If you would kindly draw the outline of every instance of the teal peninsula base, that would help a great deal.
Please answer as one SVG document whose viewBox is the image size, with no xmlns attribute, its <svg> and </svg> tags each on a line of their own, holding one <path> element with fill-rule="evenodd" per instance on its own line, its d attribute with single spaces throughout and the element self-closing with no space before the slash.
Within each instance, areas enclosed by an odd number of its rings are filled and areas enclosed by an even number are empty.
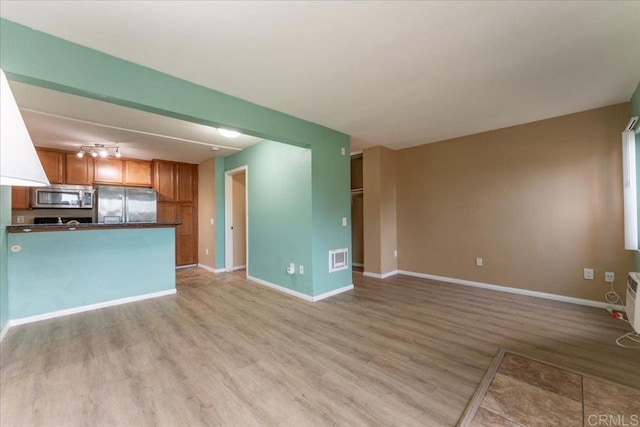
<svg viewBox="0 0 640 427">
<path fill-rule="evenodd" d="M 162 227 L 156 226 L 148 228 L 95 229 L 91 230 L 35 232 L 30 233 L 14 232 L 7 233 L 8 253 L 9 323 L 13 325 L 134 300 L 175 293 L 175 229 L 173 225 Z"/>
</svg>

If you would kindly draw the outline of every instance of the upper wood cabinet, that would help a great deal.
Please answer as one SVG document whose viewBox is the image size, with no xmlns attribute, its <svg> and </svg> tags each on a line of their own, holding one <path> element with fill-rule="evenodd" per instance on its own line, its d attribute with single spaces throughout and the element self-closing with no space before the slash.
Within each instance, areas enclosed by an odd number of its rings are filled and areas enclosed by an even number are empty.
<svg viewBox="0 0 640 427">
<path fill-rule="evenodd" d="M 152 165 L 153 187 L 157 190 L 159 202 L 186 202 L 190 203 L 196 201 L 197 195 L 198 165 L 194 164 L 172 162 L 163 160 L 153 160 Z"/>
<path fill-rule="evenodd" d="M 162 160 L 153 160 L 152 164 L 153 186 L 157 192 L 157 196 L 158 202 L 174 202 L 176 199 L 176 163 Z"/>
<path fill-rule="evenodd" d="M 142 160 L 134 160 L 128 159 L 124 161 L 124 183 L 127 185 L 151 186 L 151 162 Z"/>
<path fill-rule="evenodd" d="M 45 148 L 35 147 L 39 158 L 47 177 L 51 184 L 60 184 L 64 183 L 64 152 Z"/>
<path fill-rule="evenodd" d="M 11 209 L 28 209 L 31 207 L 30 200 L 30 187 L 11 187 L 12 201 Z"/>
<path fill-rule="evenodd" d="M 197 186 L 197 165 L 182 163 L 177 163 L 176 168 L 177 179 L 176 185 L 177 189 L 176 194 L 176 201 L 181 202 L 193 202 L 195 197 L 194 190 Z"/>
<path fill-rule="evenodd" d="M 68 184 L 81 185 L 92 185 L 94 174 L 94 165 L 93 158 L 86 156 L 80 158 L 74 153 L 65 153 L 65 172 L 66 178 L 65 182 Z"/>
<path fill-rule="evenodd" d="M 114 184 L 120 185 L 124 183 L 123 176 L 123 160 L 116 158 L 94 158 L 94 176 L 93 180 L 95 183 Z"/>
</svg>

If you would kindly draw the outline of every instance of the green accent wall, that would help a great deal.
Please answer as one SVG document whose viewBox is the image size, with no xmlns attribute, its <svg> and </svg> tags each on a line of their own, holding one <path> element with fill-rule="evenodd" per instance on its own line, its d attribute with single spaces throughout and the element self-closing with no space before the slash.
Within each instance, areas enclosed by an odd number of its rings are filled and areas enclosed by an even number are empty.
<svg viewBox="0 0 640 427">
<path fill-rule="evenodd" d="M 349 135 L 218 92 L 213 90 L 52 36 L 4 19 L 0 19 L 0 65 L 11 79 L 39 86 L 88 97 L 198 123 L 236 129 L 246 134 L 311 150 L 311 230 L 299 237 L 312 243 L 311 265 L 304 265 L 311 272 L 313 296 L 351 284 L 351 268 L 334 274 L 328 274 L 328 253 L 329 249 L 348 248 L 351 253 L 351 226 L 342 227 L 342 217 L 350 218 Z M 221 268 L 224 264 L 224 218 L 219 215 L 216 219 L 216 267 Z M 224 192 L 220 190 L 219 161 L 216 161 L 216 207 L 224 204 Z"/>
<path fill-rule="evenodd" d="M 6 227 L 11 221 L 11 187 L 5 186 L 0 186 L 0 274 L 0 331 L 4 330 L 9 318 L 9 306 L 8 291 L 9 287 L 8 274 L 8 249 Z"/>
<path fill-rule="evenodd" d="M 352 253 L 351 236 L 351 207 L 349 138 L 336 144 L 317 144 L 312 146 L 312 170 L 313 192 L 312 196 L 313 214 L 313 266 L 314 296 L 318 295 L 352 284 L 351 257 Z M 329 250 L 348 248 L 348 269 L 329 274 Z M 347 218 L 347 226 L 342 226 L 342 218 Z M 343 149 L 346 155 L 341 155 Z"/>
<path fill-rule="evenodd" d="M 313 292 L 312 243 L 312 211 L 311 150 L 271 141 L 265 141 L 225 158 L 225 172 L 247 165 L 248 225 L 248 275 L 275 284 L 312 296 Z M 286 274 L 286 269 L 292 261 L 296 266 L 296 272 L 292 275 Z M 305 267 L 304 274 L 300 275 L 298 271 L 299 264 Z"/>
<path fill-rule="evenodd" d="M 9 319 L 16 319 L 120 299 L 175 289 L 175 233 L 173 227 L 157 228 L 113 229 L 109 230 L 18 233 L 8 233 L 9 245 L 19 244 L 22 248 L 21 252 L 9 253 Z"/>
</svg>

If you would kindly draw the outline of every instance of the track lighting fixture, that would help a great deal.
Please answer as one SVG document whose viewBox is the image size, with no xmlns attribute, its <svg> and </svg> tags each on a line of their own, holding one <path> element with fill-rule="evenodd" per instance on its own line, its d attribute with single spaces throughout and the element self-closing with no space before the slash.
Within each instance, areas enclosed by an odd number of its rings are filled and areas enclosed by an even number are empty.
<svg viewBox="0 0 640 427">
<path fill-rule="evenodd" d="M 83 158 L 85 154 L 89 154 L 94 158 L 98 157 L 102 158 L 106 158 L 110 156 L 121 157 L 121 153 L 118 145 L 108 145 L 96 143 L 92 145 L 82 145 L 80 149 L 77 154 L 77 157 Z"/>
</svg>

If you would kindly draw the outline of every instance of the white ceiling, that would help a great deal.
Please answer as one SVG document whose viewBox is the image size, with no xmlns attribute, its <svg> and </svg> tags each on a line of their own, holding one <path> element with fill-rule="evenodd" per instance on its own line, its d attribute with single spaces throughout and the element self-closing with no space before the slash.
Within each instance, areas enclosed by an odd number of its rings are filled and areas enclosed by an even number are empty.
<svg viewBox="0 0 640 427">
<path fill-rule="evenodd" d="M 142 65 L 350 134 L 356 148 L 381 144 L 393 148 L 406 147 L 628 101 L 640 79 L 640 1 L 489 1 L 467 2 L 440 1 L 390 2 L 248 2 L 126 1 L 38 2 L 1 0 L 0 13 L 2 17 Z"/>
<path fill-rule="evenodd" d="M 35 146 L 49 147 L 73 151 L 78 151 L 82 145 L 92 145 L 98 143 L 108 145 L 117 143 L 123 156 L 127 157 L 150 160 L 155 158 L 192 163 L 200 163 L 215 156 L 226 156 L 263 140 L 244 135 L 231 139 L 222 136 L 216 128 L 145 112 L 91 99 L 11 81 L 11 87 Z"/>
</svg>

